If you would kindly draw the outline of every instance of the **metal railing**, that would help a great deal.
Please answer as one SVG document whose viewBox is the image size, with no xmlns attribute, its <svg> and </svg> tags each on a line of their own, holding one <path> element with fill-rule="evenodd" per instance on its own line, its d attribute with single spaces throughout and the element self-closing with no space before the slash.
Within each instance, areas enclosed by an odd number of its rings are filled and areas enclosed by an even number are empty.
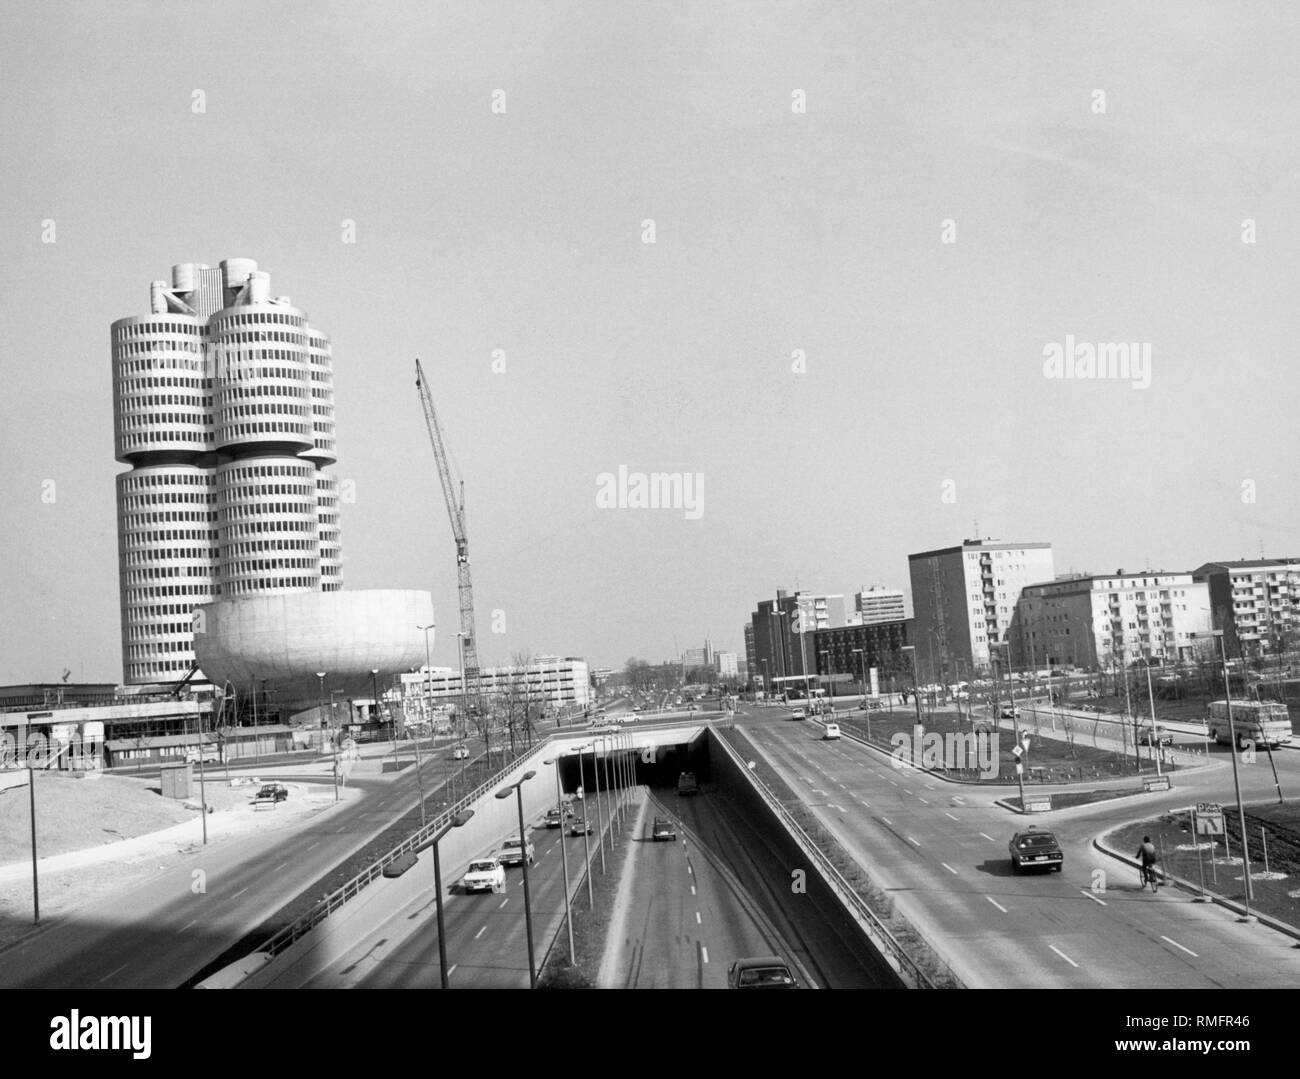
<svg viewBox="0 0 1300 1079">
<path fill-rule="evenodd" d="M 716 738 L 742 774 L 746 775 L 795 840 L 818 869 L 826 882 L 831 888 L 877 943 L 885 958 L 900 976 L 911 980 L 916 988 L 935 989 L 932 979 L 921 969 L 853 885 L 847 881 L 826 855 L 789 812 L 773 791 L 751 770 L 735 748 L 722 738 Z"/>
<path fill-rule="evenodd" d="M 430 823 L 419 829 L 360 873 L 320 901 L 306 913 L 268 939 L 257 951 L 273 957 L 277 956 L 357 895 L 380 875 L 388 864 L 425 843 L 445 827 L 454 815 L 470 805 L 499 784 L 507 773 L 518 767 L 529 757 L 541 751 L 553 736 L 549 735 L 503 766 L 487 780 L 443 811 Z"/>
</svg>

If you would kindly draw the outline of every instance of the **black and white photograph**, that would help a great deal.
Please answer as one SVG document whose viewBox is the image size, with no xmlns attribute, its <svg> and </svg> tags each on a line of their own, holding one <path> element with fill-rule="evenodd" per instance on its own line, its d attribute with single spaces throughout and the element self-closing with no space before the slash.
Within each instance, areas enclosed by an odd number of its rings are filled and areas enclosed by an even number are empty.
<svg viewBox="0 0 1300 1079">
<path fill-rule="evenodd" d="M 1012 990 L 939 1006 L 971 1024 L 929 1048 L 937 1061 L 976 1038 L 1012 1057 L 1073 1056 L 1069 1015 L 1088 1015 L 1079 1061 L 1252 1057 L 1300 971 L 1300 545 L 1296 420 L 1300 266 L 1300 9 L 1286 3 L 656 1 L 16 0 L 0 10 L 0 315 L 4 376 L 0 412 L 0 986 L 35 1017 L 23 1037 L 41 1054 L 184 1062 L 209 1043 L 189 1023 L 259 1024 L 267 997 L 160 995 L 164 990 Z M 278 997 L 275 1044 L 244 1062 L 330 1064 L 329 1028 L 386 1014 L 412 1032 L 500 998 Z M 608 1037 L 637 1028 L 617 997 L 539 1006 L 562 1027 L 592 1007 Z M 876 996 L 886 1027 L 913 1015 L 914 998 Z"/>
</svg>

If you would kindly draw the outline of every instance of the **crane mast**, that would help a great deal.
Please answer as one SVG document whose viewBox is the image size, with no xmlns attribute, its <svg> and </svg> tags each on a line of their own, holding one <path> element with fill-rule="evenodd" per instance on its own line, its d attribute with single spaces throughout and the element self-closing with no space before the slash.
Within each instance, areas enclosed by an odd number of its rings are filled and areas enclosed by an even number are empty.
<svg viewBox="0 0 1300 1079">
<path fill-rule="evenodd" d="M 453 483 L 441 429 L 420 361 L 416 359 L 416 384 L 419 392 L 427 428 L 433 449 L 456 548 L 461 635 L 463 640 L 462 657 L 466 694 L 470 697 L 475 695 L 479 674 L 476 644 L 473 596 L 465 521 L 463 482 L 460 486 L 459 501 Z"/>
</svg>

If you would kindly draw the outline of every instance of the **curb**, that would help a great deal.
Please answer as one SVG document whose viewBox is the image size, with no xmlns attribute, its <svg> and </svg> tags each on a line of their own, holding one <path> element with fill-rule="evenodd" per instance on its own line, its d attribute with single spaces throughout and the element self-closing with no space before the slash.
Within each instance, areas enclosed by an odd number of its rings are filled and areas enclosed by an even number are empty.
<svg viewBox="0 0 1300 1079">
<path fill-rule="evenodd" d="M 1202 892 L 1199 885 L 1163 870 L 1162 874 L 1167 882 L 1197 897 L 1201 896 L 1217 905 L 1244 917 L 1246 913 L 1245 906 L 1207 888 Z M 1118 829 L 1141 822 L 1132 820 L 1113 827 L 1093 838 L 1092 846 L 1101 853 L 1136 869 L 1140 866 L 1136 860 L 1127 856 L 1106 845 L 1105 840 Z M 1273 930 L 1300 942 L 1300 929 L 1252 909 L 1249 916 Z"/>
</svg>

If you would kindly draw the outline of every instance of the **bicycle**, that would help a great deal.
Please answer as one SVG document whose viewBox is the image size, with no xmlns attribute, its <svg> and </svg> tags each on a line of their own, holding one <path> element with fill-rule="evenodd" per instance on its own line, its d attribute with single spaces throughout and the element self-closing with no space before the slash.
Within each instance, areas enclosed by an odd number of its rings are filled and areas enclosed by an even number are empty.
<svg viewBox="0 0 1300 1079">
<path fill-rule="evenodd" d="M 1144 887 L 1149 883 L 1153 894 L 1158 891 L 1159 881 L 1157 867 L 1154 863 L 1150 866 L 1144 865 L 1140 867 L 1140 888 Z"/>
</svg>

